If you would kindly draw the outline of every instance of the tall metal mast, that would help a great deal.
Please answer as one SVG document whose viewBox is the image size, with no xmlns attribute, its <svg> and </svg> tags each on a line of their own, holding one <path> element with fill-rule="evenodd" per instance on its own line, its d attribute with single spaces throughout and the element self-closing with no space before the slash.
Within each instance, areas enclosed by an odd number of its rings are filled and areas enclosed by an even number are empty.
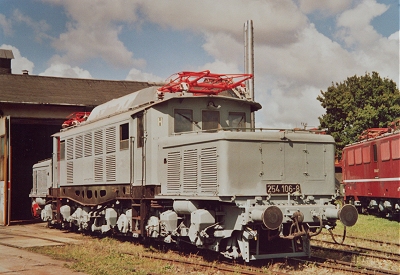
<svg viewBox="0 0 400 275">
<path fill-rule="evenodd" d="M 254 94 L 254 49 L 253 26 L 253 22 L 252 20 L 248 20 L 244 25 L 244 43 L 245 49 L 244 58 L 245 74 L 252 74 L 253 78 L 250 79 L 246 81 L 246 86 L 249 92 L 251 100 L 254 101 L 255 99 Z M 251 128 L 255 128 L 255 119 L 254 112 L 251 112 L 250 122 Z"/>
</svg>

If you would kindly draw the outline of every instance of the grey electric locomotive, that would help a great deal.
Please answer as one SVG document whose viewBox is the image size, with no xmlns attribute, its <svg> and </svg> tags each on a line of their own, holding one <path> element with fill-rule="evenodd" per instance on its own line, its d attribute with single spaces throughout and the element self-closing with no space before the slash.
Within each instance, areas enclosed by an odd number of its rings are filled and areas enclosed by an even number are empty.
<svg viewBox="0 0 400 275">
<path fill-rule="evenodd" d="M 178 84 L 147 88 L 96 107 L 85 121 L 64 129 L 54 135 L 54 151 L 53 158 L 34 166 L 34 186 L 31 194 L 34 211 L 50 224 L 82 231 L 122 234 L 138 238 L 152 238 L 169 243 L 189 243 L 203 249 L 208 249 L 219 252 L 229 258 L 241 258 L 246 261 L 277 257 L 305 256 L 310 254 L 310 238 L 326 227 L 334 228 L 339 218 L 346 226 L 353 226 L 357 220 L 357 210 L 348 204 L 340 209 L 333 203 L 337 198 L 334 175 L 334 141 L 332 137 L 302 130 L 271 130 L 250 128 L 250 114 L 261 108 L 259 104 L 248 99 L 245 88 L 240 85 L 244 80 L 233 82 L 234 77 L 206 73 L 191 83 L 182 78 Z"/>
</svg>

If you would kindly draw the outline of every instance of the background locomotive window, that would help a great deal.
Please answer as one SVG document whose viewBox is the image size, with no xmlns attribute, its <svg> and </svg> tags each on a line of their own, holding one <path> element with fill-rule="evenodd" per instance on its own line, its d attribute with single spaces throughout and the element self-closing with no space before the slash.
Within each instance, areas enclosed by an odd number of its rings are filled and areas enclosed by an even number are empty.
<svg viewBox="0 0 400 275">
<path fill-rule="evenodd" d="M 362 149 L 363 148 L 359 147 L 355 149 L 355 163 L 358 164 L 362 164 Z"/>
<path fill-rule="evenodd" d="M 125 123 L 120 125 L 120 150 L 128 149 L 129 147 L 129 123 Z"/>
<path fill-rule="evenodd" d="M 355 150 L 351 149 L 347 151 L 347 156 L 349 166 L 350 165 L 354 165 L 354 151 Z"/>
<path fill-rule="evenodd" d="M 365 146 L 362 148 L 362 152 L 363 162 L 366 163 L 370 163 L 371 159 L 370 152 L 370 146 Z"/>
<path fill-rule="evenodd" d="M 381 155 L 381 159 L 382 161 L 386 161 L 390 160 L 390 151 L 389 142 L 388 140 L 383 142 L 382 142 L 380 146 Z"/>
<path fill-rule="evenodd" d="M 378 161 L 377 152 L 377 144 L 373 144 L 373 150 L 374 162 L 377 162 Z"/>
<path fill-rule="evenodd" d="M 65 160 L 65 141 L 60 141 L 60 150 L 59 152 L 60 160 Z"/>
<path fill-rule="evenodd" d="M 175 133 L 192 131 L 193 129 L 193 111 L 188 109 L 175 109 L 174 112 L 174 131 Z"/>
<path fill-rule="evenodd" d="M 144 140 L 144 131 L 143 118 L 143 114 L 139 114 L 137 117 L 137 147 L 139 148 L 143 147 Z"/>
<path fill-rule="evenodd" d="M 244 128 L 245 126 L 246 120 L 246 116 L 244 112 L 229 112 L 228 121 L 229 128 L 230 127 L 236 128 L 234 127 L 240 128 Z M 244 130 L 242 129 L 236 129 L 239 130 Z"/>
<path fill-rule="evenodd" d="M 391 148 L 392 154 L 392 159 L 399 159 L 400 157 L 400 138 L 397 138 L 392 140 Z"/>
<path fill-rule="evenodd" d="M 219 127 L 219 112 L 217 111 L 202 111 L 202 129 L 205 130 L 214 130 L 211 132 L 216 132 Z"/>
</svg>

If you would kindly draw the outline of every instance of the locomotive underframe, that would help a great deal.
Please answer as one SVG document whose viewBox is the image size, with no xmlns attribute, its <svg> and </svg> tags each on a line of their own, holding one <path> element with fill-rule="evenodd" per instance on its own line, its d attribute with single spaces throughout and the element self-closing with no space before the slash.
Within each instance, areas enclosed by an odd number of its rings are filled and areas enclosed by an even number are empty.
<svg viewBox="0 0 400 275">
<path fill-rule="evenodd" d="M 355 206 L 359 213 L 368 214 L 375 214 L 384 217 L 389 218 L 400 219 L 400 198 L 380 197 L 376 197 L 372 196 L 370 197 L 364 196 L 350 195 L 346 195 L 345 202 Z"/>
<path fill-rule="evenodd" d="M 47 221 L 50 225 L 72 230 L 131 236 L 137 238 L 143 238 L 154 239 L 168 243 L 189 243 L 201 249 L 207 249 L 219 252 L 228 258 L 236 259 L 240 257 L 246 261 L 271 258 L 310 256 L 310 238 L 320 232 L 324 226 L 334 227 L 336 218 L 329 218 L 328 208 L 335 212 L 333 205 L 314 204 L 306 205 L 281 205 L 277 206 L 283 214 L 281 224 L 276 228 L 267 228 L 263 220 L 255 217 L 260 209 L 264 210 L 267 206 L 258 198 L 238 198 L 234 201 L 208 200 L 203 201 L 198 197 L 191 200 L 175 198 L 167 198 L 153 197 L 159 192 L 160 186 L 140 186 L 117 185 L 113 186 L 84 186 L 54 188 L 50 188 L 50 194 L 47 198 L 47 205 L 43 209 L 42 219 Z M 94 194 L 103 192 L 105 196 L 94 198 Z M 179 202 L 181 207 L 175 206 L 173 202 Z M 93 197 L 87 198 L 88 194 L 92 193 Z M 185 206 L 182 211 L 182 202 Z"/>
</svg>

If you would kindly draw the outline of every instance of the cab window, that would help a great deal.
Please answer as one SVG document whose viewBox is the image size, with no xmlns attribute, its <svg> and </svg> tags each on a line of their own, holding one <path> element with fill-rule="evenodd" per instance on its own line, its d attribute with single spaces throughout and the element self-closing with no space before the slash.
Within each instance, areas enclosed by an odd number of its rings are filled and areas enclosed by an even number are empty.
<svg viewBox="0 0 400 275">
<path fill-rule="evenodd" d="M 219 127 L 220 123 L 219 122 L 219 112 L 217 111 L 202 111 L 202 129 L 204 130 L 208 130 L 212 132 L 216 132 Z"/>
<path fill-rule="evenodd" d="M 125 124 L 121 124 L 119 128 L 120 136 L 120 150 L 127 149 L 129 148 L 129 123 L 123 123 Z"/>
<path fill-rule="evenodd" d="M 194 131 L 193 130 L 193 111 L 188 109 L 175 109 L 174 112 L 174 133 Z"/>
<path fill-rule="evenodd" d="M 143 117 L 143 113 L 141 113 L 137 115 L 137 148 L 139 148 L 143 147 L 144 143 L 144 130 Z"/>
<path fill-rule="evenodd" d="M 237 128 L 236 130 L 240 131 L 244 131 L 245 130 L 240 128 L 246 128 L 246 117 L 244 112 L 230 112 L 228 118 L 228 124 L 230 128 Z"/>
</svg>

